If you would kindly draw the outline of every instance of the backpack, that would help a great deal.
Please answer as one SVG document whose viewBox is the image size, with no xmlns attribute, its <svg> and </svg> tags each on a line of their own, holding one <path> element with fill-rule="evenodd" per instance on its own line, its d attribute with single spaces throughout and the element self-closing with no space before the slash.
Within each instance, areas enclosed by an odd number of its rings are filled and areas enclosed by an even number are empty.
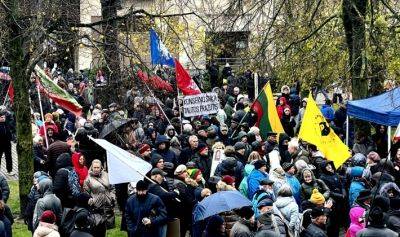
<svg viewBox="0 0 400 237">
<path fill-rule="evenodd" d="M 68 187 L 71 194 L 74 198 L 78 197 L 81 192 L 81 190 L 79 182 L 79 178 L 75 170 L 73 170 L 71 171 L 65 168 L 62 169 L 65 169 L 68 173 Z"/>
</svg>

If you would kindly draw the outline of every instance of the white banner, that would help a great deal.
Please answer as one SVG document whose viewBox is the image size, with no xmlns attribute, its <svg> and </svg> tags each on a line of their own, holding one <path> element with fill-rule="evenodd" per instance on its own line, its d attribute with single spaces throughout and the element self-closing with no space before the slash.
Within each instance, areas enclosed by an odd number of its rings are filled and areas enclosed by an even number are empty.
<svg viewBox="0 0 400 237">
<path fill-rule="evenodd" d="M 201 94 L 188 96 L 184 96 L 183 101 L 183 108 L 184 116 L 186 117 L 190 117 L 202 115 L 215 114 L 218 112 L 220 105 L 218 97 L 216 93 L 203 93 Z"/>
</svg>

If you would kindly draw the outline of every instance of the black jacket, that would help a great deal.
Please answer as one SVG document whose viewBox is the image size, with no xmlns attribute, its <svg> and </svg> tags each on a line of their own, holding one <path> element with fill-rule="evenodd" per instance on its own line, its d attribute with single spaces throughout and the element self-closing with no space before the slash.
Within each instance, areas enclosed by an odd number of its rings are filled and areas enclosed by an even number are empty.
<svg viewBox="0 0 400 237">
<path fill-rule="evenodd" d="M 177 198 L 177 193 L 173 192 L 165 191 L 163 190 L 161 185 L 155 183 L 151 183 L 148 189 L 148 193 L 151 193 L 157 196 L 162 200 L 166 207 L 168 220 L 169 219 L 174 219 L 172 218 L 177 217 L 177 213 L 179 212 L 178 203 L 175 198 Z M 165 187 L 162 187 L 166 190 L 169 190 Z"/>
<path fill-rule="evenodd" d="M 3 175 L 0 175 L 0 186 L 2 199 L 6 204 L 9 197 L 10 193 L 10 191 L 7 180 L 6 179 Z"/>
<path fill-rule="evenodd" d="M 386 224 L 387 228 L 388 228 L 398 233 L 400 232 L 400 210 L 390 210 L 387 212 L 387 216 L 386 220 L 387 220 Z"/>
<path fill-rule="evenodd" d="M 9 145 L 12 139 L 12 136 L 10 128 L 6 122 L 2 122 L 1 124 L 0 122 L 0 147 L 10 146 Z"/>
<path fill-rule="evenodd" d="M 209 157 L 211 156 L 201 156 L 200 154 L 196 153 L 192 159 L 190 161 L 194 162 L 195 163 L 197 168 L 200 169 L 203 176 L 207 182 L 210 177 L 211 168 L 212 162 L 212 158 Z"/>
<path fill-rule="evenodd" d="M 313 223 L 311 223 L 304 232 L 301 233 L 301 236 L 304 237 L 327 237 L 327 235 L 323 229 L 322 229 L 318 226 Z"/>
<path fill-rule="evenodd" d="M 57 169 L 57 172 L 54 178 L 53 183 L 53 191 L 55 195 L 59 198 L 62 204 L 63 208 L 67 207 L 72 208 L 74 207 L 75 201 L 73 198 L 69 188 L 68 177 L 69 171 L 71 172 L 73 170 L 71 158 L 69 154 L 67 153 L 62 153 L 57 159 L 56 165 Z"/>
</svg>

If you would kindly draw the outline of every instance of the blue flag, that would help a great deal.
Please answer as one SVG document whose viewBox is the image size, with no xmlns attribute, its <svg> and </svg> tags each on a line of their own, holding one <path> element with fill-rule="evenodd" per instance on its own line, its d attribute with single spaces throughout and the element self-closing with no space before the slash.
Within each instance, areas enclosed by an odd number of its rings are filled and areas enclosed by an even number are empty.
<svg viewBox="0 0 400 237">
<path fill-rule="evenodd" d="M 151 57 L 151 61 L 152 65 L 166 65 L 171 67 L 175 67 L 174 59 L 160 39 L 156 32 L 152 29 L 150 29 L 150 41 Z"/>
</svg>

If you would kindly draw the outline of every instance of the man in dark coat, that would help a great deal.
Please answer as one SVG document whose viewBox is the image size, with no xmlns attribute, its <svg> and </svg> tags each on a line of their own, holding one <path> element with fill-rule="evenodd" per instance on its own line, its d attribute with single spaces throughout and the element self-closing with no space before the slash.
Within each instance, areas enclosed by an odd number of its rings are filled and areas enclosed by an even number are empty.
<svg viewBox="0 0 400 237">
<path fill-rule="evenodd" d="M 125 211 L 125 215 L 127 224 L 128 234 L 129 237 L 163 237 L 166 230 L 164 227 L 166 223 L 167 219 L 167 214 L 165 206 L 161 199 L 157 196 L 153 194 L 147 192 L 147 183 L 141 180 L 136 185 L 137 193 L 129 198 L 126 205 Z"/>
<path fill-rule="evenodd" d="M 307 237 L 327 237 L 327 235 L 324 230 L 327 218 L 325 211 L 321 208 L 316 207 L 311 211 L 312 221 L 312 222 L 302 234 L 302 236 Z"/>
<path fill-rule="evenodd" d="M 168 189 L 168 185 L 164 179 L 164 178 L 167 174 L 167 173 L 157 168 L 153 168 L 150 174 L 152 180 L 156 183 L 151 183 L 149 184 L 148 193 L 150 193 L 156 195 L 161 198 L 166 207 L 168 220 L 171 220 L 176 217 L 179 211 L 178 205 L 179 205 L 176 199 L 179 195 L 175 192 L 167 191 Z"/>
<path fill-rule="evenodd" d="M 189 147 L 184 148 L 181 153 L 179 157 L 179 164 L 186 164 L 192 157 L 196 152 L 199 144 L 199 140 L 197 136 L 195 135 L 191 135 L 188 139 L 189 143 Z"/>
<path fill-rule="evenodd" d="M 7 172 L 11 175 L 15 175 L 12 171 L 12 157 L 11 146 L 12 134 L 9 126 L 6 122 L 6 116 L 5 111 L 0 111 L 0 160 L 3 155 L 3 152 L 5 155 Z"/>
<path fill-rule="evenodd" d="M 175 165 L 177 165 L 178 161 L 176 154 L 171 150 L 170 149 L 170 143 L 168 137 L 164 135 L 158 135 L 156 139 L 155 146 L 157 148 L 153 151 L 152 156 L 152 157 L 156 154 L 162 155 L 164 162 L 170 162 L 174 164 Z"/>
<path fill-rule="evenodd" d="M 203 143 L 200 143 L 198 147 L 198 151 L 193 157 L 190 161 L 195 163 L 197 168 L 200 169 L 201 172 L 205 180 L 208 180 L 210 177 L 211 168 L 212 162 L 212 158 L 210 158 L 209 149 L 207 145 Z"/>
<path fill-rule="evenodd" d="M 73 168 L 71 157 L 69 153 L 62 153 L 57 159 L 56 166 L 57 168 L 57 172 L 54 177 L 53 182 L 53 191 L 56 195 L 61 201 L 63 208 L 67 207 L 69 208 L 73 208 L 75 204 L 75 201 L 70 189 L 68 177 L 69 176 L 69 172 L 75 172 Z"/>
<path fill-rule="evenodd" d="M 53 179 L 55 175 L 58 169 L 57 170 L 56 163 L 57 159 L 61 154 L 70 152 L 70 146 L 65 142 L 64 142 L 57 139 L 53 143 L 49 145 L 47 152 L 47 159 L 48 163 L 47 163 L 50 175 Z"/>
<path fill-rule="evenodd" d="M 383 210 L 379 207 L 373 207 L 370 211 L 368 217 L 369 225 L 365 228 L 357 232 L 357 236 L 360 237 L 373 237 L 377 236 L 394 237 L 398 236 L 398 233 L 395 232 L 385 227 L 385 225 L 384 220 L 385 222 L 384 214 Z"/>
</svg>

